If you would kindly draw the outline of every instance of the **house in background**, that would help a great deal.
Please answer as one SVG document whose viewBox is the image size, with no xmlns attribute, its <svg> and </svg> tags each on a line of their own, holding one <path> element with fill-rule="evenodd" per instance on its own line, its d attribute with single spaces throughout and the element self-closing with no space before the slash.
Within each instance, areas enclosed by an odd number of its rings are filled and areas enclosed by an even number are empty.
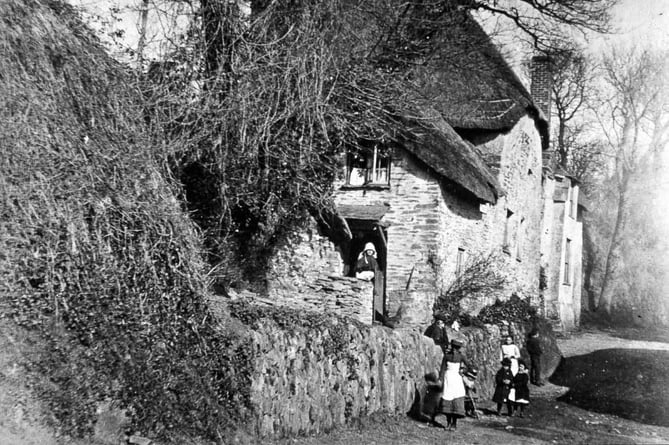
<svg viewBox="0 0 669 445">
<path fill-rule="evenodd" d="M 433 306 L 442 289 L 451 282 L 473 256 L 497 253 L 499 269 L 508 277 L 508 285 L 500 297 L 507 298 L 514 294 L 527 298 L 544 312 L 562 297 L 540 293 L 541 270 L 552 271 L 558 256 L 547 248 L 569 234 L 570 274 L 580 274 L 573 265 L 580 261 L 579 224 L 565 224 L 552 230 L 551 242 L 542 236 L 547 226 L 543 218 L 558 219 L 559 210 L 548 205 L 547 192 L 552 198 L 558 188 L 556 175 L 546 181 L 542 160 L 547 151 L 549 126 L 545 112 L 536 104 L 543 104 L 546 97 L 534 100 L 476 21 L 466 13 L 453 18 L 452 25 L 440 31 L 436 53 L 427 62 L 413 66 L 407 74 L 419 100 L 416 109 L 400 115 L 397 125 L 397 138 L 391 142 L 366 141 L 345 156 L 345 170 L 335 186 L 336 212 L 326 234 L 314 225 L 277 251 L 267 275 L 269 297 L 282 304 L 319 310 L 322 303 L 369 323 L 377 312 L 393 314 L 402 308 L 404 325 L 423 326 L 431 321 Z M 356 282 L 354 266 L 359 253 L 369 241 L 376 246 L 379 268 L 375 281 L 352 292 L 350 286 Z M 462 302 L 465 309 L 474 314 L 494 301 L 473 298 Z M 547 78 L 546 63 L 532 74 L 539 79 Z M 551 94 L 549 88 L 537 88 L 535 94 Z"/>
<path fill-rule="evenodd" d="M 543 299 L 543 307 L 545 316 L 553 321 L 556 329 L 564 331 L 572 330 L 579 325 L 581 309 L 583 229 L 582 224 L 583 213 L 587 208 L 579 190 L 578 182 L 563 171 L 558 170 L 554 173 L 547 171 L 544 184 L 544 213 L 541 243 L 541 279 L 540 286 Z"/>
</svg>

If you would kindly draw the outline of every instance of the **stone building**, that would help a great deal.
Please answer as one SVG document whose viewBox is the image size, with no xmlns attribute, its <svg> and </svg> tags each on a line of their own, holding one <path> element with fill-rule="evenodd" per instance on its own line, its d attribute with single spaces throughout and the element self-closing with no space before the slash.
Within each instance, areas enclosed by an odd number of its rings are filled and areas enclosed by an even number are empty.
<svg viewBox="0 0 669 445">
<path fill-rule="evenodd" d="M 373 314 L 394 314 L 402 307 L 403 324 L 421 326 L 430 322 L 435 299 L 471 258 L 493 253 L 509 282 L 501 297 L 507 298 L 514 294 L 529 298 L 536 306 L 542 306 L 540 286 L 541 271 L 552 273 L 557 255 L 542 249 L 558 242 L 541 235 L 545 232 L 544 213 L 552 220 L 561 214 L 554 198 L 551 206 L 547 198 L 562 190 L 556 175 L 545 181 L 542 158 L 548 147 L 548 120 L 542 110 L 532 97 L 479 26 L 469 15 L 461 16 L 443 32 L 439 47 L 430 61 L 411 68 L 412 87 L 423 102 L 418 104 L 419 113 L 407 113 L 398 120 L 398 137 L 391 142 L 365 141 L 345 155 L 345 168 L 335 186 L 336 214 L 327 234 L 313 226 L 282 249 L 272 261 L 267 281 L 270 296 L 291 305 L 316 307 L 317 301 L 311 296 L 318 290 L 307 271 L 333 282 L 355 277 L 355 262 L 366 244 L 372 242 L 377 250 L 378 270 L 374 281 L 358 295 L 337 290 L 339 285 L 326 284 L 332 302 L 343 309 L 355 306 L 352 301 L 365 301 L 361 321 L 370 322 Z M 551 233 L 568 232 L 569 245 L 573 252 L 580 248 L 579 223 L 567 222 Z M 551 94 L 545 71 L 540 67 L 532 75 L 541 80 L 535 94 Z M 494 301 L 472 299 L 462 303 L 472 314 Z M 569 298 L 566 293 L 543 294 L 550 305 Z M 281 258 L 299 258 L 287 270 Z M 547 183 L 553 191 L 542 190 Z M 570 273 L 579 274 L 575 266 Z"/>
<path fill-rule="evenodd" d="M 541 238 L 541 274 L 540 287 L 542 292 L 545 315 L 554 322 L 556 328 L 560 330 L 571 330 L 579 325 L 581 308 L 582 270 L 582 251 L 583 239 L 582 214 L 587 208 L 579 191 L 578 181 L 558 169 L 554 174 L 549 171 L 545 173 L 544 190 L 544 207 L 543 228 Z"/>
</svg>

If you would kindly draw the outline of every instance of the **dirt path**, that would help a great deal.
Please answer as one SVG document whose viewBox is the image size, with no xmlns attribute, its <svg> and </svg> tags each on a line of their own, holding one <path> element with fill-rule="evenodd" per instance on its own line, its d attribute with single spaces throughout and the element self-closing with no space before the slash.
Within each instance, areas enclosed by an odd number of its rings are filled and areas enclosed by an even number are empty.
<svg viewBox="0 0 669 445">
<path fill-rule="evenodd" d="M 533 401 L 528 414 L 523 418 L 490 415 L 492 403 L 481 403 L 484 414 L 478 419 L 463 418 L 457 431 L 451 432 L 414 421 L 404 416 L 375 416 L 362 420 L 358 424 L 336 429 L 328 434 L 315 437 L 306 437 L 266 443 L 277 445 L 295 444 L 299 445 L 394 444 L 418 445 L 422 444 L 447 443 L 456 445 L 497 443 L 506 444 L 669 444 L 669 426 L 660 426 L 640 422 L 604 412 L 579 408 L 576 403 L 567 403 L 556 399 L 569 399 L 570 387 L 549 383 L 542 387 L 531 386 Z M 589 354 L 599 354 L 603 352 L 646 352 L 663 360 L 669 352 L 669 336 L 656 339 L 648 339 L 643 331 L 603 331 L 587 330 L 559 339 L 558 343 L 568 364 L 573 361 L 578 364 L 581 357 L 590 358 Z M 656 381 L 663 376 L 653 376 L 653 383 L 665 385 L 665 381 Z M 634 368 L 636 363 L 629 363 L 629 368 Z M 591 385 L 599 387 L 599 382 Z"/>
</svg>

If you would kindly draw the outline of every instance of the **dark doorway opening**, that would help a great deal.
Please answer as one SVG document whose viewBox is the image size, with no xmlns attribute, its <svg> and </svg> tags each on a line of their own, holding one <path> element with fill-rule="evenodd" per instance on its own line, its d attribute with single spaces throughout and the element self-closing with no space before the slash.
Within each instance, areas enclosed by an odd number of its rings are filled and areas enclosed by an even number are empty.
<svg viewBox="0 0 669 445">
<path fill-rule="evenodd" d="M 348 243 L 347 249 L 343 253 L 345 261 L 345 275 L 352 277 L 356 277 L 356 264 L 367 243 L 372 243 L 376 249 L 378 269 L 373 278 L 374 283 L 373 302 L 374 320 L 381 320 L 386 308 L 386 276 L 387 254 L 387 231 L 378 221 L 351 219 L 346 219 L 351 231 L 352 238 Z"/>
</svg>

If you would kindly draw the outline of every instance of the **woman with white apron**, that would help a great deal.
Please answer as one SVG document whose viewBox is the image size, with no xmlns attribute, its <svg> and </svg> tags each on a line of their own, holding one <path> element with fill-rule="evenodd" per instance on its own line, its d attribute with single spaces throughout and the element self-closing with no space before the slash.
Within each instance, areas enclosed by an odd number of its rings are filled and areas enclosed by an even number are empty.
<svg viewBox="0 0 669 445">
<path fill-rule="evenodd" d="M 501 347 L 501 354 L 500 361 L 508 357 L 511 361 L 511 367 L 510 367 L 512 375 L 515 376 L 518 371 L 518 360 L 521 356 L 520 351 L 517 345 L 513 343 L 513 339 L 510 335 L 505 338 L 505 343 Z"/>
<path fill-rule="evenodd" d="M 441 413 L 445 414 L 447 418 L 447 426 L 449 430 L 454 430 L 457 426 L 457 419 L 465 416 L 464 402 L 465 394 L 465 389 L 461 373 L 461 367 L 464 365 L 468 367 L 466 357 L 460 352 L 463 342 L 454 338 L 451 342 L 451 346 L 448 351 L 444 353 L 441 366 L 440 375 L 443 385 L 443 390 L 441 404 Z"/>
</svg>

